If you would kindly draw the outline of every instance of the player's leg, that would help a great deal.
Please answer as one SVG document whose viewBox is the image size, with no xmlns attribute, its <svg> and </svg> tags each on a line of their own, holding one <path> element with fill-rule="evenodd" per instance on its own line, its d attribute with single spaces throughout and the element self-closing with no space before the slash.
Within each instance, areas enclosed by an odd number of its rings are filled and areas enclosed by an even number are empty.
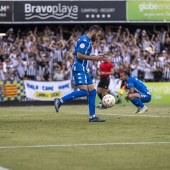
<svg viewBox="0 0 170 170">
<path fill-rule="evenodd" d="M 100 87 L 100 83 L 101 85 L 100 81 L 97 88 L 97 94 L 99 98 L 100 101 L 98 105 L 97 104 L 97 108 L 101 107 L 103 95 L 102 94 L 102 87 Z"/>
<path fill-rule="evenodd" d="M 94 86 L 91 76 L 87 73 L 86 73 L 88 85 L 88 89 L 89 93 L 88 97 L 89 113 L 89 122 L 105 122 L 105 120 L 103 119 L 99 119 L 101 118 L 96 117 L 95 112 L 95 106 L 96 92 L 96 88 L 95 90 Z"/>
<path fill-rule="evenodd" d="M 103 93 L 102 91 L 103 87 L 103 80 L 101 77 L 97 87 L 97 94 L 100 100 L 98 107 L 97 105 L 98 108 L 101 107 L 102 103 Z"/>
<path fill-rule="evenodd" d="M 72 100 L 76 98 L 86 96 L 88 95 L 87 82 L 87 78 L 84 72 L 73 72 L 73 74 L 75 82 L 74 81 L 75 86 L 78 86 L 80 90 L 78 91 L 74 91 L 64 96 L 60 99 L 58 98 L 54 99 L 55 106 L 56 112 L 58 112 L 61 105 L 65 102 L 69 100 Z"/>
<path fill-rule="evenodd" d="M 145 106 L 144 105 L 141 100 L 141 95 L 138 93 L 132 93 L 134 94 L 129 94 L 128 98 L 132 103 L 133 104 L 137 107 L 137 110 L 133 113 L 139 113 L 142 109 L 147 111 L 147 107 Z"/>
<path fill-rule="evenodd" d="M 102 78 L 102 82 L 101 87 L 102 85 L 101 89 L 102 95 L 101 102 L 103 97 L 104 96 L 108 93 L 109 90 L 108 89 L 110 83 L 110 79 L 108 78 Z M 102 104 L 101 108 L 100 106 L 99 108 L 104 109 L 108 109 Z"/>
<path fill-rule="evenodd" d="M 104 109 L 108 109 L 103 105 L 102 101 L 103 97 L 107 94 L 108 94 L 108 89 L 102 88 L 102 96 L 101 103 L 100 107 L 97 108 Z"/>
<path fill-rule="evenodd" d="M 150 93 L 149 92 L 145 94 L 141 94 L 141 102 L 143 103 L 147 103 L 151 101 L 151 97 L 152 97 Z M 147 110 L 148 112 L 148 108 L 145 106 L 140 110 L 141 111 L 137 113 L 140 114 L 142 114 L 146 112 Z M 149 93 L 149 94 L 148 95 L 148 93 Z"/>
</svg>

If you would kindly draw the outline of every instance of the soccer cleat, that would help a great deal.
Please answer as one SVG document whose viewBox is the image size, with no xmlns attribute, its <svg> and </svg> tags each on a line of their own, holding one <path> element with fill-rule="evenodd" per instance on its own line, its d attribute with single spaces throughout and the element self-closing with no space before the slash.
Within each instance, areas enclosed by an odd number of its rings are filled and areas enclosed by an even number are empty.
<svg viewBox="0 0 170 170">
<path fill-rule="evenodd" d="M 138 114 L 142 114 L 148 111 L 148 109 L 145 105 L 145 107 L 141 109 L 138 113 Z"/>
<path fill-rule="evenodd" d="M 108 108 L 103 105 L 102 105 L 99 107 L 96 108 L 102 109 L 106 109 Z"/>
<path fill-rule="evenodd" d="M 107 120 L 101 119 L 98 117 L 93 117 L 95 118 L 91 118 L 90 117 L 89 122 L 105 122 Z"/>
<path fill-rule="evenodd" d="M 132 113 L 134 114 L 141 112 L 140 111 L 139 107 L 135 112 Z"/>
<path fill-rule="evenodd" d="M 60 107 L 62 104 L 61 100 L 59 98 L 55 98 L 54 100 L 55 108 L 56 112 L 58 112 Z"/>
</svg>

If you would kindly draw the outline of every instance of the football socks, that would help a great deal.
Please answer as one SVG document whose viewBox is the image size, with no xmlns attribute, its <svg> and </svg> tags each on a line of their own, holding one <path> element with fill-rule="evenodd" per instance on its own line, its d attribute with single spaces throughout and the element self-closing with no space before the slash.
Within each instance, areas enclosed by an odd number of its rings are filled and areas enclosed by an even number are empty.
<svg viewBox="0 0 170 170">
<path fill-rule="evenodd" d="M 63 102 L 74 99 L 80 97 L 87 96 L 88 95 L 88 91 L 84 90 L 80 89 L 82 90 L 77 91 L 73 91 L 73 92 L 61 98 L 61 99 Z"/>
</svg>

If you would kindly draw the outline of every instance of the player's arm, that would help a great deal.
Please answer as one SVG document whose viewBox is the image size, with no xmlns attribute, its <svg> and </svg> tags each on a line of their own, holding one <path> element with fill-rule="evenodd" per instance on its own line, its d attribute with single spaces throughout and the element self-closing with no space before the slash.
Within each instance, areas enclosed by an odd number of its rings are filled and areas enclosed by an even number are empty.
<svg viewBox="0 0 170 170">
<path fill-rule="evenodd" d="M 134 92 L 134 88 L 132 87 L 126 91 L 125 98 L 128 102 L 129 99 L 129 94 L 133 94 Z"/>
<path fill-rule="evenodd" d="M 115 74 L 114 73 L 114 68 L 112 68 L 111 67 L 110 72 L 106 72 L 106 74 L 111 75 Z"/>
<path fill-rule="evenodd" d="M 131 88 L 127 90 L 125 97 L 126 98 L 128 98 L 129 94 L 133 94 L 134 92 L 134 88 L 132 86 Z"/>
<path fill-rule="evenodd" d="M 97 70 L 97 74 L 100 75 L 101 75 L 101 71 L 99 67 Z"/>
<path fill-rule="evenodd" d="M 102 59 L 104 57 L 102 56 L 98 56 L 92 55 L 88 56 L 79 52 L 77 54 L 77 58 L 83 60 L 89 60 L 98 61 Z"/>
<path fill-rule="evenodd" d="M 101 72 L 101 75 L 113 75 L 114 73 L 114 68 L 111 68 L 110 72 Z"/>
</svg>

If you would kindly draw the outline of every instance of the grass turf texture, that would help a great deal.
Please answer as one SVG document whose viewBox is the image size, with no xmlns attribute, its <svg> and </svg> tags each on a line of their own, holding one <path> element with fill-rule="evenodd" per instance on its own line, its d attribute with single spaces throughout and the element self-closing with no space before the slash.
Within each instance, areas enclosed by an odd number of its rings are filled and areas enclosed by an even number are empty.
<svg viewBox="0 0 170 170">
<path fill-rule="evenodd" d="M 13 170 L 104 170 L 158 170 L 170 170 L 170 105 L 155 105 L 153 104 L 147 105 L 150 111 L 143 115 L 131 114 L 135 110 L 135 106 L 122 104 L 123 105 L 116 105 L 109 109 L 104 110 L 96 109 L 97 115 L 108 120 L 104 123 L 88 123 L 88 109 L 87 105 L 71 106 L 63 105 L 60 109 L 60 113 L 55 113 L 53 106 L 35 107 L 12 107 L 0 108 L 0 166 Z M 23 147 L 13 148 L 7 146 L 24 146 Z M 75 145 L 77 144 L 95 144 L 93 145 Z M 168 142 L 166 143 L 156 143 L 158 142 Z M 146 142 L 154 142 L 152 143 L 144 143 Z"/>
</svg>

